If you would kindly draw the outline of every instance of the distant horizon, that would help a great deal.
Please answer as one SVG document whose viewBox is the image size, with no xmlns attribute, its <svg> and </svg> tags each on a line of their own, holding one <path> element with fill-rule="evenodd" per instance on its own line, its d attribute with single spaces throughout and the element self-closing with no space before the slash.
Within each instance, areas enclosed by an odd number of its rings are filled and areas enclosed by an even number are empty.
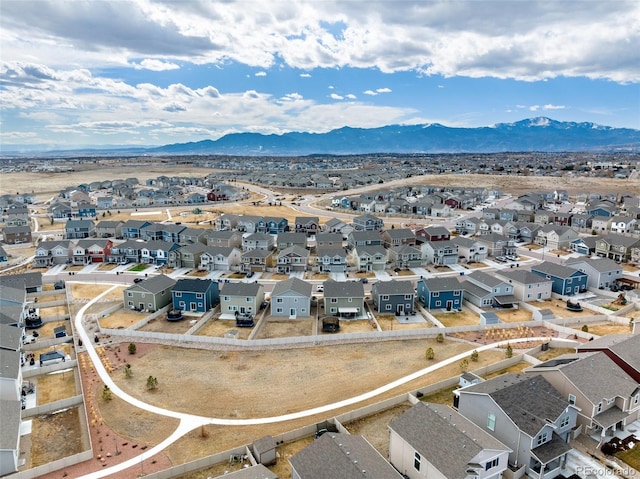
<svg viewBox="0 0 640 479">
<path fill-rule="evenodd" d="M 640 38 L 634 19 L 640 18 L 640 2 L 633 0 L 582 3 L 541 0 L 379 1 L 362 8 L 360 1 L 273 0 L 267 3 L 250 0 L 171 2 L 159 0 L 77 0 L 71 3 L 52 0 L 3 0 L 0 21 L 2 40 L 0 79 L 2 125 L 0 139 L 1 149 L 66 150 L 82 148 L 149 147 L 217 139 L 233 133 L 282 134 L 288 132 L 328 132 L 344 126 L 369 129 L 390 125 L 442 124 L 454 128 L 478 128 L 534 116 L 549 116 L 559 121 L 588 122 L 615 128 L 640 129 L 640 64 L 637 60 Z"/>
</svg>

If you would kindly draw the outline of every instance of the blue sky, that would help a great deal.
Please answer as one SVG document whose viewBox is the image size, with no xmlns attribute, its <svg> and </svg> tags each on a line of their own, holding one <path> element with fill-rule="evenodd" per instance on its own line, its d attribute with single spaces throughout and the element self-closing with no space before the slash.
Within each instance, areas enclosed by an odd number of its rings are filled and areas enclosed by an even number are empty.
<svg viewBox="0 0 640 479">
<path fill-rule="evenodd" d="M 640 130 L 640 1 L 582 1 L 399 1 L 194 1 L 146 0 L 135 1 L 3 0 L 0 6 L 1 61 L 0 72 L 0 138 L 3 150 L 65 148 L 112 145 L 155 145 L 217 138 L 232 132 L 284 133 L 290 131 L 324 132 L 344 126 L 369 128 L 392 124 L 438 123 L 459 127 L 476 127 L 540 116 Z"/>
</svg>

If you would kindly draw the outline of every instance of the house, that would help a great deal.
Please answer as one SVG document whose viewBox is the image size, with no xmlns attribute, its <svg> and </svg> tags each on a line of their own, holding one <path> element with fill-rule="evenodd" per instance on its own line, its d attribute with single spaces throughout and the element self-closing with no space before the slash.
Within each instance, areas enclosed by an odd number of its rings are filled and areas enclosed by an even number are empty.
<svg viewBox="0 0 640 479">
<path fill-rule="evenodd" d="M 264 300 L 264 287 L 260 284 L 256 282 L 252 283 L 247 283 L 240 282 L 236 283 L 225 283 L 220 294 L 220 304 L 221 314 L 233 315 L 237 312 L 240 314 L 248 314 L 255 315 L 259 310 L 261 305 Z"/>
<path fill-rule="evenodd" d="M 415 236 L 419 241 L 424 242 L 431 241 L 429 242 L 448 241 L 451 239 L 449 230 L 441 226 L 430 226 L 432 227 L 421 228 L 416 231 Z"/>
<path fill-rule="evenodd" d="M 526 373 L 542 376 L 571 404 L 578 408 L 577 425 L 582 427 L 582 432 L 590 437 L 598 436 L 600 445 L 617 430 L 624 430 L 626 425 L 640 419 L 640 384 L 618 367 L 615 362 L 602 351 L 583 355 L 564 355 L 541 363 L 527 369 Z"/>
<path fill-rule="evenodd" d="M 462 285 L 464 292 L 464 299 L 476 306 L 481 308 L 490 307 L 503 307 L 510 308 L 517 304 L 517 300 L 513 293 L 514 289 L 513 285 L 501 279 L 495 275 L 482 271 L 475 271 L 470 274 L 465 276 Z"/>
<path fill-rule="evenodd" d="M 32 237 L 31 226 L 24 226 L 6 226 L 2 231 L 5 244 L 17 244 L 32 243 Z"/>
<path fill-rule="evenodd" d="M 49 211 L 54 219 L 62 219 L 71 218 L 73 215 L 73 211 L 70 205 L 66 203 L 58 202 L 54 202 L 49 206 Z"/>
<path fill-rule="evenodd" d="M 416 242 L 416 237 L 410 229 L 406 228 L 396 228 L 384 230 L 381 234 L 384 246 L 388 248 L 404 245 L 408 245 L 415 246 Z"/>
<path fill-rule="evenodd" d="M 341 247 L 317 247 L 317 268 L 319 272 L 329 273 L 333 272 L 338 273 L 344 273 L 347 269 L 348 263 L 346 250 Z"/>
<path fill-rule="evenodd" d="M 466 418 L 503 443 L 514 447 L 509 454 L 509 464 L 512 470 L 522 472 L 532 479 L 550 479 L 558 476 L 566 461 L 567 453 L 572 449 L 568 442 L 572 431 L 576 424 L 578 409 L 573 405 L 541 375 L 525 374 L 504 374 L 497 377 L 457 390 L 454 402 L 459 412 Z"/>
<path fill-rule="evenodd" d="M 44 267 L 48 267 L 60 264 L 66 264 L 70 262 L 70 248 L 71 242 L 67 240 L 61 241 L 43 241 L 39 243 L 34 255 L 33 266 L 37 268 Z"/>
<path fill-rule="evenodd" d="M 143 220 L 128 220 L 123 223 L 121 227 L 122 237 L 126 239 L 135 239 L 142 238 L 142 230 L 152 224 L 151 222 Z"/>
<path fill-rule="evenodd" d="M 316 236 L 316 247 L 343 247 L 343 236 L 339 233 L 335 233 L 327 232 L 325 233 L 318 233 Z"/>
<path fill-rule="evenodd" d="M 562 265 L 546 261 L 531 267 L 531 272 L 541 276 L 552 281 L 552 292 L 562 295 L 573 295 L 587 290 L 588 276 L 584 273 L 575 269 Z"/>
<path fill-rule="evenodd" d="M 258 249 L 265 250 L 269 251 L 273 249 L 275 245 L 274 237 L 272 235 L 264 233 L 253 233 L 245 236 L 242 241 L 242 250 L 246 252 Z"/>
<path fill-rule="evenodd" d="M 205 251 L 203 251 L 200 257 L 200 264 L 199 268 L 209 271 L 230 271 L 238 268 L 242 261 L 241 251 L 237 247 L 208 246 Z"/>
<path fill-rule="evenodd" d="M 390 433 L 389 442 L 389 461 L 405 477 L 411 479 L 433 478 L 456 479 L 472 478 L 485 479 L 501 479 L 508 466 L 509 455 L 513 450 L 451 408 L 443 405 L 426 403 L 419 401 L 389 424 Z"/>
<path fill-rule="evenodd" d="M 3 280 L 0 284 L 3 287 L 0 287 L 0 323 L 21 329 L 22 330 L 31 312 L 27 304 L 27 296 L 24 284 L 16 283 L 10 283 L 7 285 Z"/>
<path fill-rule="evenodd" d="M 132 285 L 123 291 L 123 300 L 125 308 L 139 311 L 157 311 L 172 303 L 172 298 L 171 290 L 177 281 L 165 275 L 158 275 Z"/>
<path fill-rule="evenodd" d="M 72 249 L 72 263 L 76 265 L 86 265 L 94 263 L 106 263 L 111 254 L 113 246 L 113 242 L 108 239 L 84 239 L 78 241 Z"/>
<path fill-rule="evenodd" d="M 479 236 L 477 239 L 480 243 L 484 244 L 487 249 L 489 256 L 513 256 L 517 255 L 517 248 L 514 240 L 502 235 L 494 233 L 490 233 L 488 234 Z"/>
<path fill-rule="evenodd" d="M 551 298 L 552 288 L 552 281 L 534 273 L 521 269 L 507 269 L 501 270 L 495 272 L 497 277 L 507 282 L 513 286 L 513 294 L 517 301 L 527 302 L 547 300 Z"/>
<path fill-rule="evenodd" d="M 141 251 L 145 243 L 137 240 L 127 240 L 125 242 L 113 245 L 111 252 L 107 260 L 110 263 L 124 264 L 131 263 L 139 263 L 141 260 Z"/>
<path fill-rule="evenodd" d="M 580 230 L 584 230 L 592 228 L 592 222 L 593 216 L 586 214 L 573 214 L 570 220 L 569 225 L 575 229 Z"/>
<path fill-rule="evenodd" d="M 352 223 L 355 230 L 362 231 L 381 231 L 384 227 L 383 220 L 373 215 L 369 214 L 365 214 L 360 216 L 354 217 Z"/>
<path fill-rule="evenodd" d="M 310 252 L 305 248 L 295 245 L 282 250 L 277 254 L 277 271 L 282 274 L 286 274 L 293 272 L 307 271 L 309 263 Z"/>
<path fill-rule="evenodd" d="M 271 235 L 277 235 L 289 231 L 288 219 L 281 217 L 262 217 L 258 220 L 257 227 L 257 232 L 264 233 Z"/>
<path fill-rule="evenodd" d="M 292 277 L 286 280 L 277 282 L 274 287 L 271 296 L 271 316 L 286 317 L 291 319 L 311 316 L 311 306 L 312 284 L 295 277 Z"/>
<path fill-rule="evenodd" d="M 266 272 L 268 268 L 272 268 L 276 261 L 273 251 L 262 249 L 252 249 L 241 254 L 241 269 L 245 272 Z"/>
<path fill-rule="evenodd" d="M 180 249 L 180 245 L 159 240 L 154 240 L 152 241 L 146 241 L 140 250 L 140 262 L 145 264 L 164 265 L 168 264 L 171 252 Z"/>
<path fill-rule="evenodd" d="M 179 244 L 180 234 L 187 229 L 185 225 L 175 224 L 153 223 L 141 228 L 140 232 L 141 234 L 141 238 L 147 241 L 163 241 L 163 242 Z"/>
<path fill-rule="evenodd" d="M 112 208 L 113 206 L 113 197 L 111 196 L 100 196 L 96 198 L 96 203 L 97 209 L 104 210 L 108 210 Z"/>
<path fill-rule="evenodd" d="M 200 267 L 202 254 L 210 249 L 207 246 L 201 243 L 191 243 L 169 251 L 168 265 L 172 267 L 177 268 L 186 268 L 195 269 Z"/>
<path fill-rule="evenodd" d="M 205 313 L 214 307 L 219 301 L 219 290 L 218 283 L 207 279 L 179 279 L 173 286 L 171 290 L 173 309 L 177 309 L 190 312 Z"/>
<path fill-rule="evenodd" d="M 354 281 L 340 282 L 332 280 L 328 280 L 323 283 L 324 293 L 323 303 L 324 305 L 324 314 L 328 315 L 337 316 L 341 319 L 359 319 L 365 315 L 365 306 L 364 301 L 365 297 L 363 284 L 358 281 Z"/>
<path fill-rule="evenodd" d="M 238 223 L 241 217 L 241 216 L 233 214 L 228 214 L 224 213 L 214 220 L 216 230 L 234 230 L 250 232 L 255 232 L 255 224 L 257 223 L 258 217 L 248 217 L 250 221 L 245 224 L 243 223 L 241 227 L 238 227 Z M 250 228 L 250 230 L 244 229 L 248 227 Z M 246 217 L 242 217 L 243 219 Z"/>
<path fill-rule="evenodd" d="M 97 211 L 96 206 L 88 201 L 78 201 L 75 207 L 77 217 L 82 218 L 95 218 L 97 215 Z"/>
<path fill-rule="evenodd" d="M 65 239 L 82 239 L 96 236 L 95 235 L 95 226 L 92 220 L 67 220 L 65 227 Z"/>
<path fill-rule="evenodd" d="M 352 252 L 353 263 L 357 270 L 370 272 L 371 271 L 383 271 L 385 268 L 387 260 L 387 251 L 382 245 L 376 245 L 372 246 L 357 246 Z"/>
<path fill-rule="evenodd" d="M 640 359 L 637 352 L 640 351 L 640 334 L 621 334 L 619 335 L 608 335 L 580 345 L 576 348 L 578 353 L 586 353 L 596 351 L 602 351 L 615 362 L 616 365 L 624 371 L 640 385 Z"/>
<path fill-rule="evenodd" d="M 348 245 L 350 248 L 361 246 L 383 246 L 384 240 L 377 231 L 357 230 L 350 233 L 347 239 Z"/>
<path fill-rule="evenodd" d="M 217 230 L 213 231 L 206 231 L 204 237 L 206 246 L 225 247 L 231 247 L 242 248 L 242 235 L 236 231 L 228 230 Z"/>
<path fill-rule="evenodd" d="M 295 233 L 293 232 L 287 232 L 277 235 L 277 249 L 282 250 L 293 246 L 297 246 L 303 249 L 307 247 L 307 234 L 300 232 Z"/>
<path fill-rule="evenodd" d="M 571 268 L 577 269 L 588 275 L 588 286 L 594 288 L 602 289 L 609 288 L 616 283 L 618 279 L 622 278 L 623 274 L 623 267 L 611 259 L 603 258 L 598 258 L 594 259 L 588 258 L 573 258 L 566 261 L 565 265 Z"/>
<path fill-rule="evenodd" d="M 389 281 L 379 281 L 372 284 L 371 293 L 374 305 L 377 311 L 382 314 L 393 314 L 400 315 L 413 313 L 414 309 L 415 293 L 411 282 L 407 281 L 402 281 L 393 280 Z"/>
<path fill-rule="evenodd" d="M 437 277 L 433 278 L 422 279 L 417 282 L 417 298 L 427 309 L 446 309 L 447 311 L 458 310 L 462 309 L 463 292 L 462 287 L 456 277 Z"/>
<path fill-rule="evenodd" d="M 627 216 L 615 216 L 611 218 L 610 228 L 610 232 L 619 234 L 630 233 L 635 231 L 638 219 Z"/>
<path fill-rule="evenodd" d="M 553 224 L 548 224 L 537 230 L 537 234 L 534 240 L 535 243 L 546 247 L 552 250 L 564 250 L 569 249 L 571 242 L 575 240 L 579 237 L 578 233 L 573 228 L 566 226 L 557 226 Z"/>
<path fill-rule="evenodd" d="M 596 246 L 596 242 L 599 237 L 597 236 L 589 236 L 585 237 L 581 237 L 571 242 L 570 247 L 570 251 L 583 255 L 591 255 L 595 253 Z"/>
<path fill-rule="evenodd" d="M 618 262 L 630 262 L 631 254 L 632 249 L 640 246 L 640 238 L 615 234 L 609 234 L 604 237 L 596 241 L 596 254 L 599 256 L 611 259 Z"/>
<path fill-rule="evenodd" d="M 543 226 L 528 222 L 527 223 L 523 223 L 519 225 L 519 237 L 520 241 L 527 243 L 532 243 L 537 236 L 537 231 Z"/>
<path fill-rule="evenodd" d="M 452 239 L 451 243 L 458 247 L 457 248 L 458 260 L 463 260 L 468 263 L 475 262 L 480 262 L 487 259 L 488 253 L 486 245 L 474 239 L 459 236 Z"/>
<path fill-rule="evenodd" d="M 122 228 L 123 222 L 119 221 L 108 221 L 104 220 L 97 223 L 95 229 L 96 237 L 101 238 L 122 238 Z"/>
<path fill-rule="evenodd" d="M 408 245 L 401 245 L 399 246 L 391 247 L 388 251 L 388 259 L 390 263 L 396 267 L 403 268 L 411 268 L 420 267 L 422 264 L 422 251 L 416 247 Z"/>
<path fill-rule="evenodd" d="M 201 228 L 190 228 L 188 227 L 179 232 L 178 237 L 178 243 L 182 245 L 195 244 L 197 243 L 205 245 L 207 244 L 207 233 L 209 233 L 209 230 Z"/>
<path fill-rule="evenodd" d="M 295 217 L 295 233 L 303 233 L 307 236 L 315 236 L 320 230 L 320 223 L 318 217 Z"/>
<path fill-rule="evenodd" d="M 402 475 L 382 457 L 373 446 L 361 436 L 342 433 L 327 432 L 315 440 L 311 444 L 294 455 L 289 459 L 292 479 L 364 479 L 368 478 L 385 479 L 402 479 Z"/>
<path fill-rule="evenodd" d="M 421 245 L 421 250 L 423 257 L 429 264 L 442 265 L 446 265 L 457 264 L 458 260 L 458 248 L 456 244 L 450 240 L 443 240 L 434 242 L 427 241 Z"/>
<path fill-rule="evenodd" d="M 4 476 L 18 471 L 20 464 L 20 454 L 21 422 L 22 405 L 20 399 L 0 399 L 0 417 L 2 417 L 2 430 L 0 433 L 0 476 Z"/>
<path fill-rule="evenodd" d="M 611 226 L 612 222 L 612 218 L 607 216 L 593 216 L 591 219 L 591 227 L 593 234 L 598 234 L 598 233 L 602 234 L 610 231 Z"/>
<path fill-rule="evenodd" d="M 8 260 L 8 255 L 3 247 L 0 244 L 0 262 L 7 262 Z"/>
<path fill-rule="evenodd" d="M 343 238 L 347 238 L 350 233 L 356 229 L 351 225 L 346 223 L 340 219 L 336 218 L 332 218 L 325 223 L 324 228 L 326 232 L 342 234 Z"/>
</svg>

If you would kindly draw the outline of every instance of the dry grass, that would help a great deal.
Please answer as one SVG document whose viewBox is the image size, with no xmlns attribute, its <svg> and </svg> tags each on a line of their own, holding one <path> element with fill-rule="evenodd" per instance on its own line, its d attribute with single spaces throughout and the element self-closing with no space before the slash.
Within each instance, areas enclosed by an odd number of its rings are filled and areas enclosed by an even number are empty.
<svg viewBox="0 0 640 479">
<path fill-rule="evenodd" d="M 236 339 L 240 339 L 247 340 L 253 328 L 238 328 L 235 324 L 235 320 L 227 320 L 211 319 L 195 333 L 196 335 L 214 337 L 223 337 L 228 332 L 235 329 L 237 333 Z"/>
<path fill-rule="evenodd" d="M 158 317 L 153 319 L 139 329 L 140 331 L 157 332 L 172 334 L 185 334 L 194 324 L 198 320 L 187 317 L 180 321 L 168 321 L 164 314 Z"/>
<path fill-rule="evenodd" d="M 71 326 L 67 326 L 68 322 L 69 321 L 62 320 L 56 321 L 44 323 L 38 330 L 41 339 L 50 338 L 54 338 L 54 331 L 53 333 L 54 328 L 58 327 L 63 325 L 66 326 L 67 331 L 67 335 L 71 336 Z"/>
<path fill-rule="evenodd" d="M 35 417 L 32 422 L 30 467 L 35 467 L 81 452 L 85 449 L 83 445 L 79 409 L 75 407 L 53 414 Z"/>
<path fill-rule="evenodd" d="M 532 320 L 533 313 L 529 311 L 524 309 L 511 309 L 507 310 L 493 310 L 502 322 L 523 322 Z"/>
<path fill-rule="evenodd" d="M 92 299 L 113 287 L 112 285 L 88 284 L 83 284 L 73 283 L 69 285 L 74 299 L 78 300 L 87 299 Z M 128 286 L 119 286 L 103 297 L 100 301 L 117 300 L 122 300 L 123 296 L 122 291 Z"/>
<path fill-rule="evenodd" d="M 446 327 L 476 325 L 480 325 L 480 318 L 476 313 L 467 308 L 463 307 L 461 311 L 432 313 L 434 317 L 442 323 Z"/>
<path fill-rule="evenodd" d="M 402 317 L 398 317 L 398 318 L 394 315 L 381 315 L 375 317 L 380 327 L 384 331 L 397 331 L 413 329 L 424 329 L 433 327 L 432 323 L 426 321 L 422 323 L 402 323 Z"/>
<path fill-rule="evenodd" d="M 550 348 L 546 351 L 541 351 L 535 355 L 536 358 L 543 362 L 565 354 L 569 354 L 577 352 L 572 348 Z"/>
<path fill-rule="evenodd" d="M 100 317 L 98 320 L 102 328 L 113 329 L 129 328 L 146 317 L 146 314 L 129 310 L 124 308 L 122 308 L 104 317 Z"/>
<path fill-rule="evenodd" d="M 593 316 L 595 313 L 592 311 L 585 308 L 580 312 L 576 312 L 567 310 L 566 305 L 566 299 L 565 301 L 558 299 L 550 299 L 542 302 L 542 304 L 536 302 L 532 304 L 539 309 L 549 309 L 559 318 L 576 318 L 588 316 Z"/>
<path fill-rule="evenodd" d="M 484 379 L 487 380 L 499 376 L 503 374 L 516 373 L 520 373 L 526 368 L 532 365 L 524 361 L 521 361 L 509 367 L 483 376 Z M 472 369 L 474 363 L 470 362 Z"/>
<path fill-rule="evenodd" d="M 614 334 L 626 334 L 632 332 L 627 324 L 621 324 L 610 322 L 605 322 L 603 323 L 596 323 L 587 325 L 589 333 L 594 335 L 601 336 L 609 335 Z M 577 330 L 581 330 L 584 325 L 572 325 L 571 327 Z"/>
<path fill-rule="evenodd" d="M 313 334 L 313 319 L 303 319 L 290 320 L 282 319 L 283 320 L 270 319 L 262 325 L 259 332 L 255 337 L 255 339 L 277 338 L 284 337 L 308 336 Z"/>
<path fill-rule="evenodd" d="M 75 396 L 77 394 L 75 376 L 73 369 L 68 371 L 52 373 L 38 377 L 36 385 L 37 403 L 39 405 L 48 403 Z"/>
</svg>

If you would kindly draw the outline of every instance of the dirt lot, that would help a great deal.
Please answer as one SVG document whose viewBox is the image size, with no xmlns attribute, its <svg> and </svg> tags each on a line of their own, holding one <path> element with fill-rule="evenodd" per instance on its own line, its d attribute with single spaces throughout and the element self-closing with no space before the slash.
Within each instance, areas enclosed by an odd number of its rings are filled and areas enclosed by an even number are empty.
<svg viewBox="0 0 640 479">
<path fill-rule="evenodd" d="M 66 327 L 68 335 L 71 335 L 71 328 L 68 324 L 69 322 L 65 320 L 56 321 L 48 322 L 44 323 L 41 327 L 37 329 L 41 339 L 50 338 L 54 337 L 53 331 L 55 327 L 64 326 Z"/>
<path fill-rule="evenodd" d="M 592 316 L 597 313 L 595 313 L 592 311 L 585 308 L 583 311 L 579 312 L 570 311 L 566 309 L 566 299 L 565 301 L 558 299 L 550 299 L 545 301 L 541 304 L 536 302 L 534 305 L 537 309 L 550 309 L 554 313 L 557 318 L 577 318 L 587 316 Z"/>
<path fill-rule="evenodd" d="M 414 323 L 402 324 L 402 317 L 398 318 L 393 315 L 380 315 L 375 317 L 377 321 L 383 331 L 397 331 L 413 329 L 423 329 L 430 328 L 434 326 L 431 322 L 426 321 L 422 323 Z"/>
<path fill-rule="evenodd" d="M 92 299 L 113 287 L 113 285 L 85 284 L 71 283 L 68 287 L 70 288 L 73 298 L 77 300 L 87 299 Z M 102 302 L 117 300 L 121 301 L 123 297 L 121 292 L 128 286 L 122 286 L 114 288 L 115 289 L 99 300 Z"/>
<path fill-rule="evenodd" d="M 279 320 L 271 319 L 262 325 L 260 331 L 255 337 L 255 339 L 261 339 L 287 337 L 308 336 L 313 334 L 313 319 L 301 320 Z"/>
<path fill-rule="evenodd" d="M 533 315 L 530 311 L 523 309 L 511 309 L 507 310 L 496 310 L 494 311 L 499 318 L 503 322 L 521 322 L 530 321 Z"/>
<path fill-rule="evenodd" d="M 198 321 L 195 319 L 186 318 L 180 321 L 166 321 L 166 315 L 162 315 L 152 320 L 145 325 L 139 328 L 140 331 L 157 332 L 161 332 L 171 334 L 184 334 Z"/>
<path fill-rule="evenodd" d="M 631 332 L 630 327 L 626 324 L 621 324 L 610 322 L 605 322 L 601 323 L 593 323 L 587 325 L 589 333 L 599 336 L 614 334 L 627 334 Z M 582 330 L 583 324 L 572 324 L 571 327 L 577 330 Z"/>
<path fill-rule="evenodd" d="M 442 323 L 446 327 L 477 325 L 481 324 L 478 314 L 463 306 L 462 311 L 450 312 L 432 313 L 434 317 Z"/>
<path fill-rule="evenodd" d="M 235 320 L 220 320 L 215 318 L 210 320 L 195 333 L 197 335 L 215 337 L 224 337 L 225 334 L 231 330 L 236 330 L 237 334 L 235 339 L 240 339 L 247 340 L 253 329 L 254 328 L 238 328 L 235 324 Z"/>
<path fill-rule="evenodd" d="M 143 320 L 147 315 L 144 313 L 133 311 L 122 308 L 108 314 L 108 316 L 99 318 L 99 322 L 102 328 L 114 329 L 129 328 L 139 321 Z M 93 312 L 93 307 L 91 307 L 89 313 Z M 100 314 L 99 309 L 95 314 Z M 105 307 L 101 310 L 104 311 Z"/>
<path fill-rule="evenodd" d="M 75 374 L 73 370 L 60 372 L 53 373 L 38 377 L 32 381 L 36 385 L 37 405 L 49 403 L 74 396 L 81 393 L 76 390 Z"/>
<path fill-rule="evenodd" d="M 60 412 L 44 416 L 35 417 L 32 422 L 30 467 L 36 467 L 83 451 L 89 448 L 88 441 L 84 439 L 81 431 L 79 409 L 75 407 Z"/>
</svg>

